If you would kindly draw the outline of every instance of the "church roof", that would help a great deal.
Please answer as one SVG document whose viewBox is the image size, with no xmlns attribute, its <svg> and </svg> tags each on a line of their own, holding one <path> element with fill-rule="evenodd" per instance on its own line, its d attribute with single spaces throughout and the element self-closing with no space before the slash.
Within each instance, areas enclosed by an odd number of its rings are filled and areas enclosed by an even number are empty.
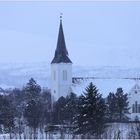
<svg viewBox="0 0 140 140">
<path fill-rule="evenodd" d="M 83 77 L 83 79 L 77 79 L 77 81 L 74 81 L 72 88 L 73 92 L 79 95 L 84 94 L 82 93 L 86 90 L 85 89 L 89 84 L 91 81 L 95 86 L 96 84 L 97 89 L 99 89 L 99 93 L 101 93 L 102 94 L 104 98 L 106 98 L 110 92 L 116 93 L 117 88 L 121 88 L 120 87 L 123 89 L 124 93 L 128 93 L 130 91 L 130 87 L 134 84 L 134 81 L 130 79 L 112 78 L 114 77 L 110 78 L 89 78 L 87 79 Z"/>
<path fill-rule="evenodd" d="M 58 35 L 57 47 L 55 51 L 55 55 L 51 63 L 71 63 L 73 62 L 69 59 L 68 55 L 68 52 L 66 47 L 64 35 L 63 30 L 62 24 L 62 20 L 60 20 L 59 34 Z"/>
<path fill-rule="evenodd" d="M 133 88 L 139 90 L 140 90 L 140 86 L 137 84 L 135 84 Z"/>
<path fill-rule="evenodd" d="M 132 88 L 130 91 L 130 92 L 135 91 L 136 91 L 140 92 L 140 86 L 136 83 Z"/>
</svg>

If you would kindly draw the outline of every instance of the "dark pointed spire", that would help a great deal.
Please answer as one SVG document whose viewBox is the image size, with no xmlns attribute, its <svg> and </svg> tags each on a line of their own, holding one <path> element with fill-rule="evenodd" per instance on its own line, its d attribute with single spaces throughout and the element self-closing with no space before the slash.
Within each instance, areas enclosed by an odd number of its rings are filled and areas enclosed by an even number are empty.
<svg viewBox="0 0 140 140">
<path fill-rule="evenodd" d="M 60 62 L 65 63 L 72 63 L 70 59 L 68 57 L 68 52 L 66 47 L 64 35 L 63 31 L 62 20 L 62 13 L 60 16 L 60 23 L 59 32 L 58 36 L 57 47 L 55 51 L 55 55 L 54 58 L 51 63 L 62 63 Z"/>
</svg>

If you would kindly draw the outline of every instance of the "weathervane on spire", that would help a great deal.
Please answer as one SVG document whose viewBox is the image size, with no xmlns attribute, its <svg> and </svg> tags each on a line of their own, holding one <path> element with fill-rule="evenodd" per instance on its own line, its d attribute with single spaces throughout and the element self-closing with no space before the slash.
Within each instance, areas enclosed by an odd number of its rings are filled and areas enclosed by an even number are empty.
<svg viewBox="0 0 140 140">
<path fill-rule="evenodd" d="M 62 17 L 63 13 L 60 13 L 60 20 L 62 23 Z"/>
</svg>

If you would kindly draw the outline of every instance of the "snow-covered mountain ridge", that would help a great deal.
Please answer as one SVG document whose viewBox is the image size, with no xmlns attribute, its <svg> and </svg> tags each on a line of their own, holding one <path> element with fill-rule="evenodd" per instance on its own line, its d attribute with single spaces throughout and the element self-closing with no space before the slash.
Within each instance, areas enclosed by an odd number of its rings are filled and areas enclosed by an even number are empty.
<svg viewBox="0 0 140 140">
<path fill-rule="evenodd" d="M 109 66 L 97 66 L 89 67 L 75 66 L 74 69 L 73 77 L 91 77 L 106 78 L 112 78 L 110 79 L 119 78 L 140 78 L 140 68 L 136 67 L 138 68 L 123 67 Z"/>
</svg>

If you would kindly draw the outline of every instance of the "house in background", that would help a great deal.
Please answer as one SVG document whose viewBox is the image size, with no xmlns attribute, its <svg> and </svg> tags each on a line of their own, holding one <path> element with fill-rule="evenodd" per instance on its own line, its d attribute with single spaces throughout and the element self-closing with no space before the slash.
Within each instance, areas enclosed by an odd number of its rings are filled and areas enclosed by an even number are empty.
<svg viewBox="0 0 140 140">
<path fill-rule="evenodd" d="M 130 114 L 130 116 L 131 120 L 138 120 L 136 119 L 140 120 L 140 85 L 139 87 L 138 83 L 136 83 L 129 92 L 128 96 L 129 100 Z"/>
</svg>

